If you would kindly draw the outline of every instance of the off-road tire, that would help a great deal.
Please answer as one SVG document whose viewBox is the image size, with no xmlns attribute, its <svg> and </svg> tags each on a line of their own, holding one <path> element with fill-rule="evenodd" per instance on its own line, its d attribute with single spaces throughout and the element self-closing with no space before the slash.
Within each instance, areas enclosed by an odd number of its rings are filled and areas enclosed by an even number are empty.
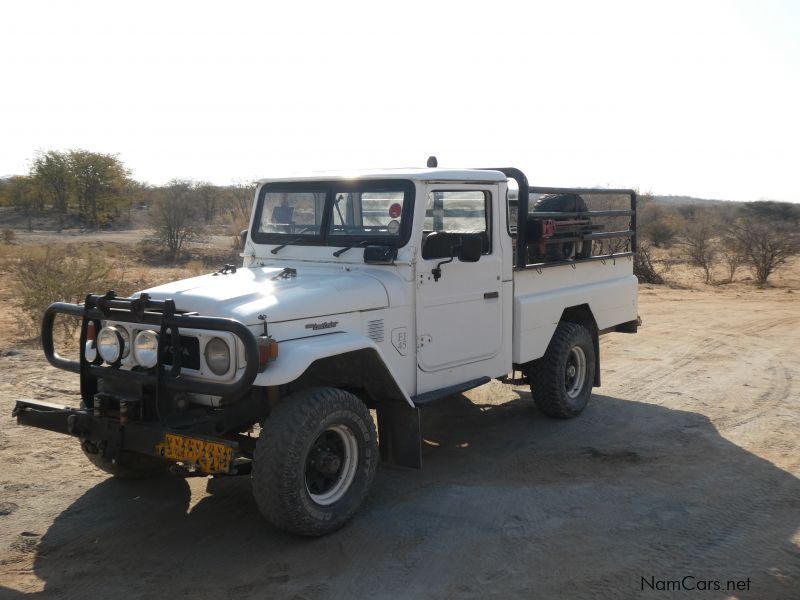
<svg viewBox="0 0 800 600">
<path fill-rule="evenodd" d="M 365 499 L 371 487 L 378 460 L 377 436 L 371 415 L 364 403 L 351 393 L 335 388 L 309 388 L 287 397 L 275 408 L 264 423 L 255 449 L 252 474 L 253 493 L 259 509 L 269 522 L 279 529 L 306 536 L 321 536 L 340 528 L 353 516 Z M 307 478 L 309 457 L 323 435 L 335 427 L 344 427 L 350 430 L 357 445 L 357 461 L 352 480 L 339 499 L 328 505 L 319 505 L 312 497 Z"/>
<path fill-rule="evenodd" d="M 90 462 L 97 468 L 118 478 L 134 480 L 156 477 L 167 472 L 167 464 L 163 461 L 154 457 L 126 451 L 122 452 L 120 458 L 114 462 L 111 458 L 99 453 L 93 453 L 86 450 L 82 445 L 82 450 Z"/>
<path fill-rule="evenodd" d="M 563 321 L 558 325 L 544 356 L 532 363 L 528 371 L 528 375 L 531 385 L 531 392 L 537 407 L 546 415 L 556 418 L 573 418 L 582 412 L 590 398 L 595 374 L 595 350 L 592 335 L 587 328 L 579 324 Z M 570 378 L 568 368 L 575 365 L 576 359 L 583 354 L 583 366 L 582 383 L 578 384 L 574 378 Z M 573 394 L 568 393 L 574 389 Z"/>
<path fill-rule="evenodd" d="M 579 194 L 548 194 L 539 198 L 533 206 L 533 212 L 584 212 L 588 210 L 584 199 Z M 592 252 L 592 241 L 588 240 L 580 243 L 570 242 L 559 244 L 548 244 L 545 258 L 549 261 L 588 258 Z M 586 233 L 592 233 L 591 227 L 587 227 Z"/>
</svg>

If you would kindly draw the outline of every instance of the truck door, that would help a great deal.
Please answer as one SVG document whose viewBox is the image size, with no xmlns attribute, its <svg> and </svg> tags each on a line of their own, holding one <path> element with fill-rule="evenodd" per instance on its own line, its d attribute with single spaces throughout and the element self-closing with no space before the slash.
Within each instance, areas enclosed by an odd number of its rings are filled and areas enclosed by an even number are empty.
<svg viewBox="0 0 800 600">
<path fill-rule="evenodd" d="M 502 251 L 493 226 L 492 208 L 497 187 L 464 184 L 456 186 L 431 187 L 427 195 L 421 258 L 417 262 L 417 394 L 465 382 L 484 376 L 495 376 L 503 371 L 502 357 L 504 290 L 502 279 Z M 461 262 L 457 258 L 459 234 L 479 234 L 483 240 L 482 254 L 478 262 Z M 453 235 L 431 237 L 431 242 L 425 244 L 432 232 L 446 232 Z M 456 256 L 452 261 L 439 265 L 451 257 L 451 245 Z M 437 265 L 441 269 L 439 279 L 434 276 Z M 446 243 L 435 243 L 437 237 Z"/>
</svg>

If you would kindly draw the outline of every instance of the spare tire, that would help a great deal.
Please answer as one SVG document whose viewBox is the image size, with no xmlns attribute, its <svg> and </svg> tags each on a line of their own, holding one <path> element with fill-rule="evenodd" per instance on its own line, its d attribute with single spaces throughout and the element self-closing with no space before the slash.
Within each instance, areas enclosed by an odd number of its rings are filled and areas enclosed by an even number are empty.
<svg viewBox="0 0 800 600">
<path fill-rule="evenodd" d="M 578 194 L 549 194 L 541 196 L 533 206 L 532 212 L 584 212 L 588 210 L 584 199 Z M 567 242 L 559 244 L 548 244 L 545 257 L 549 261 L 553 261 L 586 258 L 591 256 L 593 242 L 589 241 Z M 591 233 L 591 228 L 588 224 L 583 233 Z M 575 217 L 566 217 L 562 219 L 555 218 L 556 221 L 569 220 Z"/>
</svg>

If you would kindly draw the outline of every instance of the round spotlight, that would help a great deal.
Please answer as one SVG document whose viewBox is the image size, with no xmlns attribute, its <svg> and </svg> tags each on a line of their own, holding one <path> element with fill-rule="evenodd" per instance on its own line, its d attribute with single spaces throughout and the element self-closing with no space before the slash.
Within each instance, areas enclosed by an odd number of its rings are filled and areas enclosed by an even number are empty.
<svg viewBox="0 0 800 600">
<path fill-rule="evenodd" d="M 155 331 L 149 330 L 143 330 L 136 335 L 133 346 L 133 357 L 137 364 L 146 368 L 151 368 L 156 366 L 158 361 L 158 356 L 159 336 Z"/>
<path fill-rule="evenodd" d="M 125 339 L 120 332 L 121 330 L 113 326 L 107 326 L 102 328 L 97 336 L 96 345 L 97 351 L 102 359 L 108 363 L 116 363 L 123 355 L 125 344 Z"/>
</svg>

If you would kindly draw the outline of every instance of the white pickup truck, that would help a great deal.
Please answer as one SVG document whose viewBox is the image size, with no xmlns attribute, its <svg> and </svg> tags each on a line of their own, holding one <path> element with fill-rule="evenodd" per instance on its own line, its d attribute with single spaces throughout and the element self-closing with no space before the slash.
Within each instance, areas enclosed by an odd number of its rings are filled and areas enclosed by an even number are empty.
<svg viewBox="0 0 800 600">
<path fill-rule="evenodd" d="M 323 535 L 343 525 L 359 507 L 370 489 L 378 460 L 419 468 L 421 439 L 419 409 L 427 404 L 518 371 L 529 384 L 538 409 L 550 417 L 567 418 L 580 414 L 600 380 L 599 335 L 637 330 L 637 282 L 634 273 L 636 194 L 631 190 L 535 188 L 518 169 L 441 169 L 431 160 L 428 168 L 317 175 L 262 180 L 257 188 L 250 227 L 243 235 L 243 266 L 227 265 L 216 273 L 170 283 L 121 299 L 112 292 L 88 296 L 83 304 L 54 303 L 44 316 L 42 343 L 49 363 L 80 374 L 81 407 L 60 406 L 33 399 L 17 401 L 14 413 L 20 423 L 76 436 L 91 462 L 119 477 L 145 477 L 169 469 L 179 474 L 251 475 L 255 499 L 264 516 L 277 527 L 305 535 Z M 58 313 L 82 318 L 79 360 L 68 360 L 53 350 L 53 322 Z"/>
</svg>

